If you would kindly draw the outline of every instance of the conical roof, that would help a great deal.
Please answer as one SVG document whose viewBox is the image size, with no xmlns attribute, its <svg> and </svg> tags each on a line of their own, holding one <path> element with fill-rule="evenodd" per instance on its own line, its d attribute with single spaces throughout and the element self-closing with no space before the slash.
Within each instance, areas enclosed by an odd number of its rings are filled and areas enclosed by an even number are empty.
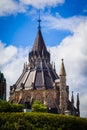
<svg viewBox="0 0 87 130">
<path fill-rule="evenodd" d="M 38 31 L 33 47 L 30 53 L 29 54 L 29 64 L 24 66 L 23 72 L 15 84 L 16 88 L 16 89 L 20 90 L 22 88 L 22 84 L 23 84 L 25 89 L 53 89 L 53 85 L 55 81 L 55 80 L 59 78 L 55 71 L 50 62 L 50 53 L 48 52 L 45 44 L 44 41 L 40 28 L 39 26 Z"/>
<path fill-rule="evenodd" d="M 43 57 L 43 56 L 50 61 L 50 54 L 47 50 L 44 40 L 42 35 L 41 30 L 42 29 L 38 28 L 38 32 L 36 38 L 32 49 L 29 53 L 29 59 L 31 59 L 36 56 L 36 57 L 41 56 L 39 57 Z"/>
<path fill-rule="evenodd" d="M 39 28 L 37 35 L 33 46 L 32 51 L 37 51 L 35 52 L 39 51 L 43 52 L 41 51 L 47 51 L 43 38 L 42 34 L 40 29 Z"/>
<path fill-rule="evenodd" d="M 59 74 L 61 76 L 66 76 L 66 73 L 64 65 L 63 58 L 62 61 Z"/>
</svg>

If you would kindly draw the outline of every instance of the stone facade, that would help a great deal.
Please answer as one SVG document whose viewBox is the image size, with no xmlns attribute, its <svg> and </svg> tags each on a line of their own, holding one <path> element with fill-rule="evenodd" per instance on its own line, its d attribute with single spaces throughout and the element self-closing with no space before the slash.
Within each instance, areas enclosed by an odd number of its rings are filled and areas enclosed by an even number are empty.
<svg viewBox="0 0 87 130">
<path fill-rule="evenodd" d="M 59 100 L 58 101 L 59 98 L 59 92 L 55 90 L 20 90 L 22 91 L 18 91 L 13 94 L 14 93 L 11 93 L 11 97 L 9 98 L 14 99 L 10 101 L 22 104 L 25 104 L 25 107 L 30 109 L 33 102 L 33 100 L 37 100 L 42 101 L 42 103 L 46 105 L 50 111 L 51 108 L 53 112 L 54 109 L 55 111 L 54 110 L 55 113 L 59 112 L 59 106 L 58 108 L 59 104 L 59 101 L 58 103 Z"/>
<path fill-rule="evenodd" d="M 80 116 L 79 103 L 79 94 L 77 97 L 77 107 L 74 106 L 74 98 L 72 93 L 72 99 L 70 102 L 69 97 L 69 86 L 67 86 L 66 81 L 66 73 L 64 65 L 63 58 L 61 64 L 59 76 L 56 72 L 55 65 L 51 64 L 50 59 L 50 54 L 47 49 L 41 32 L 40 25 L 39 23 L 39 25 L 38 32 L 36 37 L 34 45 L 31 51 L 29 52 L 28 63 L 25 63 L 24 66 L 23 71 L 21 75 L 17 81 L 14 85 L 10 87 L 10 102 L 14 102 L 25 105 L 25 108 L 31 108 L 32 104 L 34 100 L 38 100 L 42 101 L 42 103 L 46 105 L 49 111 L 49 112 L 65 114 L 66 111 L 69 111 L 71 115 L 73 115 Z"/>
</svg>

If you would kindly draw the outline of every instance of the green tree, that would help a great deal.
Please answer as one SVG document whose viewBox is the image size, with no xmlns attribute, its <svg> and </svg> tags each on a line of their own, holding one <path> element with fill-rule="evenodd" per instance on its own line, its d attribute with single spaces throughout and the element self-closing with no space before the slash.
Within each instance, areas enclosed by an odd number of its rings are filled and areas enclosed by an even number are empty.
<svg viewBox="0 0 87 130">
<path fill-rule="evenodd" d="M 47 106 L 42 103 L 41 101 L 35 100 L 32 106 L 32 112 L 47 112 Z"/>
<path fill-rule="evenodd" d="M 12 103 L 11 106 L 11 112 L 23 112 L 23 110 L 24 106 L 21 104 Z"/>
<path fill-rule="evenodd" d="M 11 111 L 11 104 L 8 102 L 3 100 L 1 101 L 0 102 L 0 112 L 7 112 Z"/>
<path fill-rule="evenodd" d="M 11 103 L 3 100 L 1 101 L 0 102 L 0 112 L 22 112 L 23 110 L 23 105 L 19 104 Z"/>
</svg>

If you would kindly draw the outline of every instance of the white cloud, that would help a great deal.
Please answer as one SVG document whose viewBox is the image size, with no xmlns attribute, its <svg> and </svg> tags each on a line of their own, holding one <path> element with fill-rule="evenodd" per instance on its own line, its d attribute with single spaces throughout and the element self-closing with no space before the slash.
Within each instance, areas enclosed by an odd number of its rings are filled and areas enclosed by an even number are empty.
<svg viewBox="0 0 87 130">
<path fill-rule="evenodd" d="M 56 14 L 56 17 L 52 16 L 48 14 L 48 15 L 43 16 L 44 23 L 45 24 L 43 25 L 48 27 L 48 29 L 63 30 L 68 30 L 72 32 L 76 29 L 76 27 L 80 25 L 80 23 L 85 22 L 87 22 L 87 17 L 85 16 L 76 16 L 65 18 L 62 17 L 58 14 Z"/>
<path fill-rule="evenodd" d="M 50 0 L 50 3 L 49 0 L 0 0 L 0 16 L 4 16 L 14 14 L 21 13 L 25 13 L 27 10 L 29 6 L 30 6 L 34 7 L 38 9 L 47 7 L 51 6 L 49 7 L 57 6 L 59 4 L 63 4 L 65 0 Z"/>
<path fill-rule="evenodd" d="M 23 67 L 23 63 L 25 63 L 27 61 L 28 57 L 27 58 L 28 54 L 28 47 L 26 48 L 16 48 L 16 47 L 12 45 L 8 46 L 5 46 L 4 43 L 0 42 L 0 60 L 1 58 L 0 63 L 0 70 L 4 73 L 7 83 L 7 99 L 9 96 L 9 87 L 15 83 L 19 76 L 22 72 Z"/>
<path fill-rule="evenodd" d="M 87 22 L 83 22 L 81 23 L 77 26 L 73 32 L 75 33 L 71 36 L 68 36 L 60 43 L 61 44 L 55 47 L 51 47 L 51 50 L 50 48 L 52 55 L 52 60 L 56 62 L 57 73 L 58 71 L 59 73 L 60 61 L 63 57 L 64 59 L 66 69 L 67 77 L 67 83 L 70 87 L 70 92 L 73 91 L 75 92 L 75 95 L 78 91 L 80 93 L 80 97 L 81 101 L 80 105 L 81 109 L 81 116 L 87 116 L 87 104 L 85 102 L 87 99 L 87 95 L 86 97 L 87 93 L 87 35 L 86 37 L 87 31 Z"/>
<path fill-rule="evenodd" d="M 26 10 L 25 6 L 21 3 L 18 2 L 14 0 L 0 0 L 0 16 L 4 16 L 17 13 L 22 12 L 22 13 L 26 11 Z"/>
<path fill-rule="evenodd" d="M 31 6 L 41 9 L 39 8 L 43 8 L 47 6 L 52 6 L 53 7 L 58 5 L 59 4 L 63 4 L 65 0 L 49 0 L 51 1 L 47 0 L 19 0 L 22 2 L 27 5 L 31 5 Z"/>
<path fill-rule="evenodd" d="M 83 96 L 82 95 L 81 102 L 81 107 L 82 105 L 81 110 L 84 117 L 87 117 L 87 103 L 86 105 L 87 97 L 87 90 Z"/>
<path fill-rule="evenodd" d="M 11 61 L 15 54 L 16 56 L 17 52 L 17 48 L 11 45 L 7 47 L 5 47 L 5 44 L 0 41 L 0 59 L 3 59 L 1 60 L 0 60 L 0 64 L 1 66 Z"/>
</svg>

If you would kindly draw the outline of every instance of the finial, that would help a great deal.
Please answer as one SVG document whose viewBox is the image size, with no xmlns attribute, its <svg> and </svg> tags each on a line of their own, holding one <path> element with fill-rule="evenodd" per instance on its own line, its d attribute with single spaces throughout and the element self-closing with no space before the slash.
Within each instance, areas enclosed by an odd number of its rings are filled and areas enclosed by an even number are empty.
<svg viewBox="0 0 87 130">
<path fill-rule="evenodd" d="M 79 93 L 77 93 L 77 101 L 79 101 Z"/>
<path fill-rule="evenodd" d="M 63 59 L 61 59 L 62 63 L 61 64 L 59 75 L 62 76 L 66 76 L 66 73 L 63 61 Z"/>
<path fill-rule="evenodd" d="M 64 60 L 62 57 L 61 61 L 63 62 Z"/>
<path fill-rule="evenodd" d="M 41 22 L 40 15 L 40 9 L 39 11 L 39 17 L 38 22 L 39 26 L 38 24 L 38 29 L 40 29 L 41 28 L 40 23 Z"/>
</svg>

